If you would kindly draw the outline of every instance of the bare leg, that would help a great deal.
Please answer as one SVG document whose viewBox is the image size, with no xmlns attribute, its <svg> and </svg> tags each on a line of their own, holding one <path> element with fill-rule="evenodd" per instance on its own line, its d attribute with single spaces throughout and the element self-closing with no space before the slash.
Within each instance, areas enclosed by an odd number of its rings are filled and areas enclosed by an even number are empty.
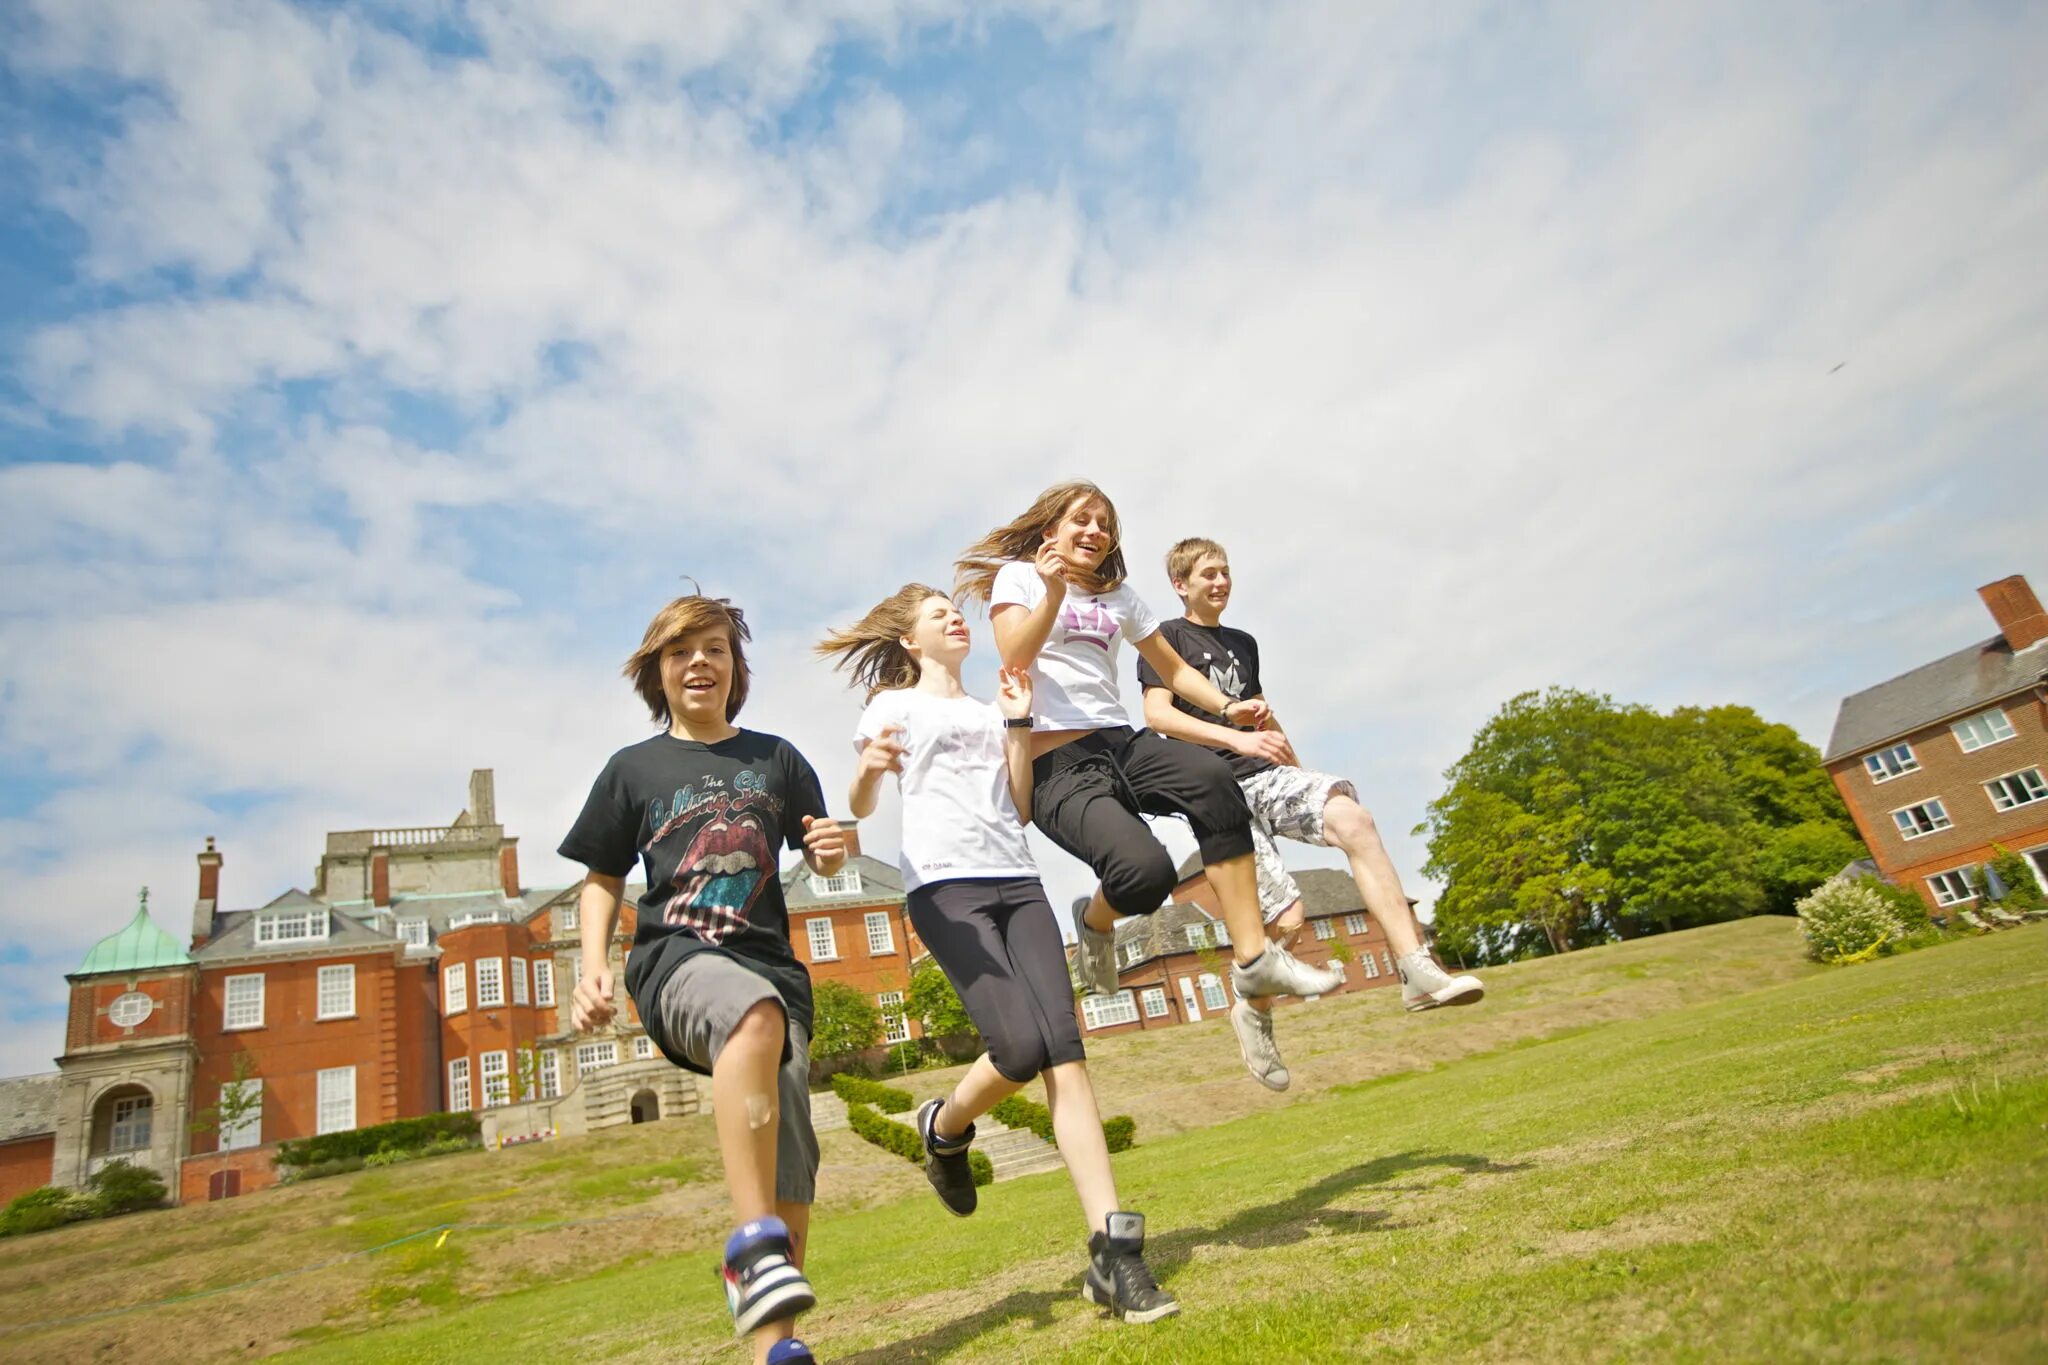
<svg viewBox="0 0 2048 1365">
<path fill-rule="evenodd" d="M 1253 854 L 1248 853 L 1209 864 L 1206 869 L 1209 882 L 1218 895 L 1224 920 L 1230 932 L 1236 962 L 1241 965 L 1251 962 L 1265 950 L 1265 930 L 1257 893 L 1256 865 Z"/>
<path fill-rule="evenodd" d="M 934 1117 L 934 1127 L 939 1137 L 945 1139 L 957 1138 L 976 1120 L 1001 1101 L 1021 1089 L 1024 1083 L 1011 1080 L 997 1070 L 985 1052 L 976 1060 Z"/>
<path fill-rule="evenodd" d="M 1396 959 L 1405 956 L 1420 946 L 1419 924 L 1407 900 L 1371 815 L 1350 797 L 1341 794 L 1329 797 L 1324 814 L 1326 843 L 1345 852 L 1367 913 L 1379 924 Z"/>
<path fill-rule="evenodd" d="M 736 1221 L 742 1224 L 779 1213 L 774 1196 L 779 1115 L 778 1081 L 787 1026 L 781 1005 L 762 1001 L 742 1016 L 713 1064 L 712 1085 L 715 1124 Z M 787 1319 L 760 1327 L 753 1333 L 756 1362 L 764 1362 L 774 1343 L 793 1334 L 793 1321 Z"/>
<path fill-rule="evenodd" d="M 1059 1149 L 1073 1182 L 1090 1233 L 1104 1230 L 1109 1214 L 1118 1210 L 1119 1205 L 1099 1110 L 1084 1062 L 1071 1062 L 1052 1067 L 1042 1073 Z"/>
<path fill-rule="evenodd" d="M 1267 941 L 1291 952 L 1291 945 L 1304 924 L 1305 918 L 1301 903 L 1297 900 L 1285 909 L 1266 930 Z M 1270 1013 L 1275 997 L 1270 996 L 1246 997 L 1245 1003 L 1262 1012 Z"/>
</svg>

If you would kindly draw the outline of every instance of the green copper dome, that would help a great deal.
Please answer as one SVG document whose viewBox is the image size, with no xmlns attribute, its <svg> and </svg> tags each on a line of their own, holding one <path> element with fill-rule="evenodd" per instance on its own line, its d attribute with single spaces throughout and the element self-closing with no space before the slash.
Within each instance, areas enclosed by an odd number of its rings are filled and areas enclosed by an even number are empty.
<svg viewBox="0 0 2048 1365">
<path fill-rule="evenodd" d="M 148 913 L 146 888 L 134 917 L 125 928 L 97 943 L 88 953 L 74 975 L 133 972 L 189 964 L 193 960 L 178 940 L 155 924 Z"/>
</svg>

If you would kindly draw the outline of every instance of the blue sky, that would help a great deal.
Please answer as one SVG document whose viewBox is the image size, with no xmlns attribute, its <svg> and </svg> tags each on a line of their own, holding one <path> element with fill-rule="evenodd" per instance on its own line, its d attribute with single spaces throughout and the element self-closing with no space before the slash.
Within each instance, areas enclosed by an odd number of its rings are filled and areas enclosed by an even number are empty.
<svg viewBox="0 0 2048 1365">
<path fill-rule="evenodd" d="M 2048 21 L 2033 7 L 1278 5 L 1077 2 L 564 7 L 532 0 L 393 6 L 31 0 L 0 15 L 0 1022 L 0 1073 L 44 1069 L 60 1045 L 63 973 L 151 887 L 164 924 L 181 925 L 205 836 L 219 837 L 229 902 L 253 905 L 308 879 L 324 830 L 452 818 L 471 766 L 492 766 L 531 882 L 569 879 L 550 851 L 605 753 L 644 732 L 616 666 L 683 574 L 743 601 L 760 624 L 753 724 L 790 734 L 841 789 L 856 701 L 806 655 L 807 644 L 904 580 L 944 578 L 952 554 L 1057 478 L 1092 476 L 1119 500 L 1139 590 L 1171 607 L 1158 556 L 1180 534 L 1224 539 L 1240 574 L 1236 620 L 1262 637 L 1270 691 L 1309 763 L 1356 777 L 1425 904 L 1414 824 L 1473 730 L 1514 692 L 1559 682 L 1655 704 L 1743 702 L 1823 743 L 1838 697 L 1991 632 L 1972 589 L 2014 571 L 2048 584 L 2041 539 L 2048 242 Z M 1086 887 L 1077 865 L 1041 850 L 1056 897 Z M 869 844 L 894 845 L 888 806 Z"/>
</svg>

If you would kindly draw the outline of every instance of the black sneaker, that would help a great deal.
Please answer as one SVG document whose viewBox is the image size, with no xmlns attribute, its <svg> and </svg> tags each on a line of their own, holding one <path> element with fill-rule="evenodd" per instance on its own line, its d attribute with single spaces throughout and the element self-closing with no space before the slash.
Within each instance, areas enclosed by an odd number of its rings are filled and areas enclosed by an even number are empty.
<svg viewBox="0 0 2048 1365">
<path fill-rule="evenodd" d="M 792 1318 L 816 1305 L 815 1294 L 804 1276 L 791 1260 L 792 1245 L 787 1227 L 780 1218 L 769 1216 L 743 1225 L 730 1236 L 725 1250 L 723 1277 L 736 1335 L 745 1336 L 764 1324 Z"/>
<path fill-rule="evenodd" d="M 1089 1240 L 1090 1264 L 1083 1282 L 1084 1297 L 1108 1309 L 1116 1318 L 1129 1323 L 1149 1323 L 1178 1313 L 1181 1307 L 1172 1295 L 1158 1286 L 1143 1258 L 1144 1222 L 1142 1214 L 1115 1211 L 1107 1216 L 1107 1233 L 1094 1233 Z"/>
<path fill-rule="evenodd" d="M 976 1131 L 972 1123 L 962 1136 L 941 1141 L 935 1130 L 936 1117 L 944 1102 L 941 1098 L 925 1102 L 915 1115 L 915 1127 L 926 1152 L 924 1167 L 928 1179 L 943 1204 L 955 1215 L 963 1217 L 973 1214 L 977 1206 L 978 1198 L 967 1153 Z"/>
</svg>

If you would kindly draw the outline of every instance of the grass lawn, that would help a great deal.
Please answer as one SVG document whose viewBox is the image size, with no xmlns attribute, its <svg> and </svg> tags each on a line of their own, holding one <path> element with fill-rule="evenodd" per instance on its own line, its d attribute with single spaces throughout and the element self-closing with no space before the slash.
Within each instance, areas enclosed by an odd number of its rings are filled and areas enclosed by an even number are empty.
<svg viewBox="0 0 2048 1365">
<path fill-rule="evenodd" d="M 1329 1358 L 1604 1359 L 2044 1359 L 2048 1338 L 2048 931 L 2020 930 L 1825 972 L 1800 963 L 1791 923 L 1767 918 L 1495 970 L 1477 1009 L 1409 1018 L 1377 992 L 1282 1013 L 1297 1091 L 1271 1098 L 1240 1076 L 1226 1035 L 1207 1024 L 1097 1043 L 1105 1108 L 1138 1115 L 1140 1147 L 1116 1159 L 1125 1204 L 1149 1215 L 1153 1267 L 1186 1305 L 1182 1317 L 1144 1329 L 1111 1324 L 1078 1298 L 1080 1226 L 1068 1183 L 1057 1173 L 993 1186 L 970 1221 L 944 1216 L 912 1168 L 834 1133 L 826 1173 L 810 1269 L 825 1304 L 803 1328 L 826 1360 L 1288 1361 Z M 549 1231 L 459 1231 L 262 1288 L 73 1327 L 0 1336 L 10 1358 L 81 1358 L 100 1351 L 225 1359 L 306 1341 L 305 1359 L 454 1361 L 509 1354 L 635 1360 L 735 1359 L 712 1269 L 723 1219 L 705 1123 L 686 1121 L 498 1156 L 459 1157 L 313 1184 L 285 1193 L 0 1242 L 0 1320 L 56 1317 L 76 1278 L 117 1304 L 244 1277 L 245 1254 L 280 1269 L 438 1222 L 622 1213 L 636 1221 Z"/>
</svg>

